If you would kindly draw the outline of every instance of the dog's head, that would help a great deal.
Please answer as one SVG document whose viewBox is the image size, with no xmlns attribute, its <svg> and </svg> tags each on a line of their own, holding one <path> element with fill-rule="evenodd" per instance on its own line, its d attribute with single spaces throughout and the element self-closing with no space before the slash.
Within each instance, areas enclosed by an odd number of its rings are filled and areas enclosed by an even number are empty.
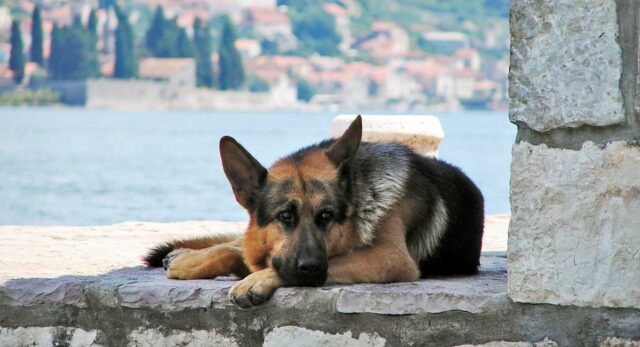
<svg viewBox="0 0 640 347">
<path fill-rule="evenodd" d="M 362 121 L 359 115 L 340 138 L 303 149 L 278 161 L 267 171 L 253 156 L 231 137 L 223 137 L 219 143 L 224 171 L 230 182 L 237 201 L 249 212 L 250 221 L 244 242 L 244 260 L 253 272 L 272 266 L 286 284 L 315 286 L 323 284 L 327 279 L 328 259 L 332 256 L 346 251 L 359 241 L 350 219 L 351 212 L 350 199 L 350 164 L 360 145 L 362 134 Z"/>
</svg>

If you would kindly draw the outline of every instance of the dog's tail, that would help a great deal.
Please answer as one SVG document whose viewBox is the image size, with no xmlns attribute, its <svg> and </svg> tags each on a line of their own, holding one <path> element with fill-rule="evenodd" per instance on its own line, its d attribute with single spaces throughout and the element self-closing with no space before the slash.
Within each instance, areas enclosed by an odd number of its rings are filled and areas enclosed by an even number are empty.
<svg viewBox="0 0 640 347">
<path fill-rule="evenodd" d="M 228 243 L 237 240 L 241 235 L 239 234 L 230 233 L 226 234 L 221 234 L 174 240 L 160 244 L 150 249 L 142 259 L 143 263 L 150 267 L 163 267 L 163 259 L 173 250 L 182 248 L 193 249 L 202 249 L 214 246 L 220 244 Z"/>
</svg>

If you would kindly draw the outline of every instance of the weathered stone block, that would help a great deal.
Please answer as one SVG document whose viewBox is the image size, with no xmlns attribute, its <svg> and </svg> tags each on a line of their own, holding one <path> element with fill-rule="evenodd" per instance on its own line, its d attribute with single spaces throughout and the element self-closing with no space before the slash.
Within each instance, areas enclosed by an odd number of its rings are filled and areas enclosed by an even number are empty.
<svg viewBox="0 0 640 347">
<path fill-rule="evenodd" d="M 145 347 L 168 346 L 187 346 L 192 347 L 221 346 L 236 347 L 240 345 L 232 338 L 226 337 L 218 333 L 214 330 L 209 331 L 205 330 L 178 331 L 172 330 L 163 333 L 161 329 L 137 329 L 128 335 L 128 347 Z"/>
<path fill-rule="evenodd" d="M 511 64 L 509 80 L 509 93 L 511 98 L 510 121 L 538 131 L 544 131 L 561 127 L 577 127 L 583 125 L 604 126 L 625 122 L 622 94 L 619 86 L 622 69 L 621 48 L 617 42 L 618 30 L 616 2 L 607 0 L 556 0 L 548 1 L 526 0 L 513 0 L 510 17 L 511 35 Z"/>
<path fill-rule="evenodd" d="M 382 142 L 393 141 L 400 142 L 412 148 L 419 153 L 429 156 L 437 156 L 439 145 L 444 138 L 444 131 L 438 118 L 434 116 L 407 116 L 395 115 L 391 116 L 379 115 L 363 115 L 363 140 L 369 142 Z M 339 115 L 332 122 L 329 133 L 332 138 L 340 137 L 356 117 L 356 115 Z"/>
<path fill-rule="evenodd" d="M 98 347 L 102 346 L 98 341 L 99 331 L 95 330 L 87 331 L 79 328 L 67 327 L 32 327 L 4 328 L 0 327 L 0 346 L 27 346 L 50 347 L 59 346 L 82 347 Z"/>
<path fill-rule="evenodd" d="M 633 340 L 625 338 L 613 337 L 601 338 L 598 345 L 600 347 L 640 347 L 640 340 Z"/>
<path fill-rule="evenodd" d="M 479 345 L 466 345 L 454 346 L 457 347 L 556 347 L 559 345 L 554 341 L 550 340 L 550 339 L 546 337 L 542 340 L 537 342 L 522 342 L 500 341 L 496 341 L 483 344 Z"/>
<path fill-rule="evenodd" d="M 508 245 L 508 294 L 514 301 L 600 307 L 625 307 L 640 308 L 640 148 L 619 141 L 601 149 L 589 141 L 578 151 L 535 146 L 524 142 L 514 145 L 512 153 L 511 199 L 512 211 Z"/>
<path fill-rule="evenodd" d="M 285 326 L 279 327 L 266 334 L 263 347 L 269 347 L 286 346 L 295 347 L 299 346 L 312 347 L 330 346 L 341 347 L 382 347 L 387 345 L 385 339 L 375 334 L 370 335 L 362 332 L 357 338 L 349 331 L 343 334 L 331 334 L 320 331 L 293 326 Z"/>
</svg>

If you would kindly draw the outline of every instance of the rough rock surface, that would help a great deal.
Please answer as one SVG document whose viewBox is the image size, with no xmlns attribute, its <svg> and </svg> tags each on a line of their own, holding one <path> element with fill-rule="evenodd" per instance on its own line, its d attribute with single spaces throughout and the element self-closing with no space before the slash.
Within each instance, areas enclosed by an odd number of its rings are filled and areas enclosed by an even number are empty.
<svg viewBox="0 0 640 347">
<path fill-rule="evenodd" d="M 613 143 L 602 149 L 588 142 L 578 151 L 548 148 L 544 145 L 536 146 L 524 142 L 514 145 L 511 184 L 512 215 L 509 234 L 509 295 L 511 299 L 521 302 L 601 307 L 619 307 L 640 308 L 640 147 L 619 142 Z"/>
<path fill-rule="evenodd" d="M 157 347 L 159 342 L 164 346 L 178 346 L 201 347 L 217 346 L 234 347 L 240 346 L 235 339 L 223 336 L 219 334 L 214 330 L 210 331 L 205 330 L 175 331 L 161 332 L 155 329 L 138 329 L 129 334 L 128 347 Z"/>
<path fill-rule="evenodd" d="M 457 347 L 557 347 L 558 345 L 557 343 L 545 337 L 542 341 L 534 342 L 520 342 L 500 341 L 496 341 L 483 344 L 479 345 L 466 345 L 454 346 Z"/>
<path fill-rule="evenodd" d="M 354 337 L 350 331 L 343 334 L 330 334 L 318 331 L 292 326 L 279 327 L 270 332 L 265 336 L 264 347 L 278 347 L 282 346 L 293 347 L 320 347 L 324 346 L 345 347 L 382 347 L 386 345 L 386 340 L 376 335 L 370 336 L 365 333 L 361 333 L 358 337 Z"/>
<path fill-rule="evenodd" d="M 615 337 L 608 337 L 600 339 L 599 343 L 599 347 L 640 347 L 640 340 L 634 340 L 625 338 Z"/>
<path fill-rule="evenodd" d="M 0 306 L 23 307 L 51 304 L 63 304 L 83 308 L 90 301 L 109 307 L 143 308 L 156 310 L 160 312 L 174 312 L 183 310 L 214 307 L 223 308 L 233 307 L 228 298 L 228 289 L 236 283 L 234 278 L 224 277 L 213 280 L 195 280 L 189 281 L 167 280 L 163 269 L 149 269 L 139 266 L 113 271 L 99 276 L 65 276 L 48 279 L 16 279 L 8 280 L 0 286 Z M 365 284 L 334 286 L 315 288 L 279 288 L 267 306 L 295 307 L 311 300 L 330 301 L 337 312 L 347 313 L 411 314 L 420 313 L 437 313 L 457 310 L 475 313 L 482 312 L 486 304 L 506 296 L 506 258 L 502 256 L 484 256 L 482 271 L 478 276 L 425 280 L 414 282 L 376 285 Z"/>
<path fill-rule="evenodd" d="M 617 124 L 625 121 L 622 96 L 619 85 L 622 68 L 621 48 L 617 42 L 618 28 L 615 0 L 555 0 L 551 1 L 515 0 L 512 4 L 510 17 L 511 37 L 511 66 L 509 80 L 509 93 L 511 98 L 510 117 L 512 122 L 537 131 L 544 131 L 561 127 L 577 127 L 584 124 L 598 126 Z"/>
<path fill-rule="evenodd" d="M 0 327 L 0 346 L 35 346 L 39 347 L 52 346 L 87 347 L 98 347 L 102 345 L 98 343 L 98 331 L 95 330 L 87 331 L 78 328 L 58 327 L 33 327 L 4 328 Z"/>
</svg>

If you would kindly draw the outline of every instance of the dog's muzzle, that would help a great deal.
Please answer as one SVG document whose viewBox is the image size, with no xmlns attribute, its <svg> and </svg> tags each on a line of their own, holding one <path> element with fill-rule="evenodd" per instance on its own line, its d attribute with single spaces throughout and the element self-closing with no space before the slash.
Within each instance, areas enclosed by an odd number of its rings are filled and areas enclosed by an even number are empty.
<svg viewBox="0 0 640 347">
<path fill-rule="evenodd" d="M 272 262 L 273 266 L 282 280 L 286 285 L 297 286 L 321 286 L 326 282 L 327 276 L 328 262 L 326 257 L 301 256 L 296 258 L 273 258 Z"/>
</svg>

